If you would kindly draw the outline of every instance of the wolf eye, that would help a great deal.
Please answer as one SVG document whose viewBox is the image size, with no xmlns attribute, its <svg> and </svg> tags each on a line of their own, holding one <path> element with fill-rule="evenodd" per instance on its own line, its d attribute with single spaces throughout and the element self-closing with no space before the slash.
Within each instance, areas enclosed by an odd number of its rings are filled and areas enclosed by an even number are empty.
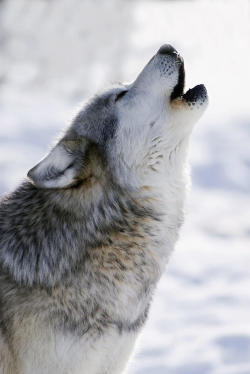
<svg viewBox="0 0 250 374">
<path fill-rule="evenodd" d="M 127 90 L 123 90 L 125 91 L 122 91 L 118 94 L 117 95 L 115 99 L 115 101 L 117 101 L 123 97 L 127 92 Z"/>
</svg>

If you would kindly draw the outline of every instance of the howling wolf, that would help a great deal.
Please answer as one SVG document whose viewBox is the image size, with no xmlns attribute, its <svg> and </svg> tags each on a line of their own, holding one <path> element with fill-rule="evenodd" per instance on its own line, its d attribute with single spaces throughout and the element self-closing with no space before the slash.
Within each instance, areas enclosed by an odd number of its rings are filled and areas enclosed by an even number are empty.
<svg viewBox="0 0 250 374">
<path fill-rule="evenodd" d="M 183 206 L 187 181 L 186 155 L 189 137 L 194 125 L 205 109 L 208 101 L 205 86 L 199 85 L 184 93 L 185 73 L 183 59 L 171 45 L 163 45 L 148 63 L 132 84 L 115 86 L 96 96 L 81 110 L 65 133 L 48 155 L 28 172 L 28 179 L 12 193 L 1 200 L 0 207 L 0 374 L 114 374 L 123 372 L 137 336 L 146 320 L 153 292 L 176 242 L 179 229 L 183 221 Z"/>
</svg>

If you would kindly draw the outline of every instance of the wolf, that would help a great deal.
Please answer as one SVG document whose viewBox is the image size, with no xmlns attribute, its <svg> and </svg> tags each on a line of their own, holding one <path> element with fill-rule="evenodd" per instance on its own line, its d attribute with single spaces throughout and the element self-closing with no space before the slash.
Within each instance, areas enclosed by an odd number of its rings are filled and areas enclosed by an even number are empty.
<svg viewBox="0 0 250 374">
<path fill-rule="evenodd" d="M 189 137 L 195 123 L 207 107 L 208 97 L 204 85 L 199 85 L 184 93 L 185 72 L 183 59 L 171 45 L 166 44 L 161 47 L 132 84 L 118 84 L 96 96 L 85 105 L 57 143 L 43 159 L 28 172 L 28 178 L 12 193 L 2 198 L 0 206 L 0 374 L 119 374 L 125 369 L 138 335 L 147 318 L 153 292 L 174 247 L 182 223 L 186 187 L 188 182 L 187 153 Z"/>
</svg>

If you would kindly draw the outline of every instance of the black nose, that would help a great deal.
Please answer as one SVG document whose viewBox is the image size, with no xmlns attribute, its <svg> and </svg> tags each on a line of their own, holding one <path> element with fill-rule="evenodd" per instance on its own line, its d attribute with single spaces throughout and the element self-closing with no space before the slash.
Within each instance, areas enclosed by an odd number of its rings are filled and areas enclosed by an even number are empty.
<svg viewBox="0 0 250 374">
<path fill-rule="evenodd" d="M 169 44 L 166 44 L 162 45 L 158 51 L 158 54 L 170 54 L 168 55 L 174 54 L 178 54 L 176 50 Z"/>
</svg>

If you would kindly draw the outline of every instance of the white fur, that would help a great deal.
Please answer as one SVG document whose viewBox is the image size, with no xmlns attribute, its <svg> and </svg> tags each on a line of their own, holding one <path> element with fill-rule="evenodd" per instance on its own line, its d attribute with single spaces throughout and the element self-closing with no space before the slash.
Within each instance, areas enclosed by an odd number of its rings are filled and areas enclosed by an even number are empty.
<svg viewBox="0 0 250 374">
<path fill-rule="evenodd" d="M 57 373 L 64 374 L 116 374 L 121 373 L 124 369 L 135 343 L 136 335 L 132 333 L 119 335 L 117 331 L 111 329 L 100 338 L 96 339 L 87 335 L 80 339 L 75 338 L 70 335 L 61 334 L 57 333 L 56 335 L 48 333 L 46 328 L 45 328 L 43 337 L 39 331 L 39 335 L 28 336 L 28 340 L 23 337 L 21 347 L 25 347 L 25 352 L 19 352 L 22 359 L 18 363 L 19 370 L 17 374 L 53 374 Z M 37 354 L 39 351 L 39 357 Z"/>
</svg>

